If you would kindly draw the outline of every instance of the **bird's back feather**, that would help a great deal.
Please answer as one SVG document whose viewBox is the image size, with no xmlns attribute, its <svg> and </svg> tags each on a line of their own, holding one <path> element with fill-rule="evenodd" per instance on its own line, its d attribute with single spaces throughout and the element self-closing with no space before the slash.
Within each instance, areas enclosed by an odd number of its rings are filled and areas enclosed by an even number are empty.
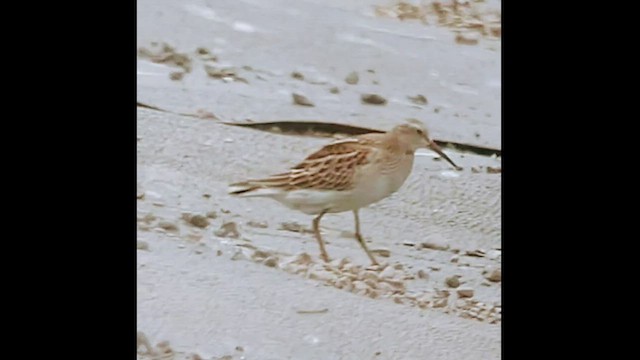
<svg viewBox="0 0 640 360">
<path fill-rule="evenodd" d="M 383 134 L 367 134 L 351 138 L 338 140 L 326 145 L 286 172 L 274 175 L 264 179 L 250 180 L 231 184 L 229 190 L 230 194 L 241 196 L 277 196 L 287 191 L 308 189 L 325 190 L 334 190 L 338 191 L 351 189 L 354 185 L 354 180 L 359 167 L 370 163 L 376 147 L 381 141 Z"/>
</svg>

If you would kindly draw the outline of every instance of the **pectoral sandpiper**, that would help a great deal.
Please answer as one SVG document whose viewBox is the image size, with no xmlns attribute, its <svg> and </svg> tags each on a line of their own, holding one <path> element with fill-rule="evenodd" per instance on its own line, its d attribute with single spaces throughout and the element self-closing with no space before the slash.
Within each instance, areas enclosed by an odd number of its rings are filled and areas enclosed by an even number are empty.
<svg viewBox="0 0 640 360">
<path fill-rule="evenodd" d="M 229 190 L 230 194 L 246 197 L 268 197 L 276 200 L 288 207 L 310 215 L 317 215 L 313 220 L 313 230 L 319 245 L 321 258 L 328 263 L 329 259 L 319 228 L 319 224 L 323 214 L 353 211 L 355 223 L 355 236 L 373 264 L 378 263 L 368 248 L 361 234 L 358 213 L 359 209 L 384 199 L 399 189 L 408 177 L 413 167 L 414 153 L 418 148 L 428 148 L 434 151 L 456 168 L 459 168 L 453 162 L 428 135 L 427 130 L 419 123 L 410 123 L 397 126 L 385 133 L 374 133 L 338 140 L 323 147 L 286 172 L 263 179 L 243 181 L 231 184 Z"/>
</svg>

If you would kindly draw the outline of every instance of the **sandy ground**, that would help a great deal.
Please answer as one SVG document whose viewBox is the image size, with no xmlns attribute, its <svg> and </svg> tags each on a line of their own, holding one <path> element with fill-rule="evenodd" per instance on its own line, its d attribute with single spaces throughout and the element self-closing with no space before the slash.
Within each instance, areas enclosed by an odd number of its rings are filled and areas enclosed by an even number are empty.
<svg viewBox="0 0 640 360">
<path fill-rule="evenodd" d="M 323 232 L 332 264 L 319 261 L 317 244 L 308 230 L 312 218 L 267 199 L 238 199 L 226 195 L 226 184 L 249 177 L 259 177 L 286 169 L 329 140 L 279 135 L 222 125 L 217 120 L 188 117 L 138 108 L 138 328 L 140 336 L 138 359 L 500 359 L 501 283 L 501 174 L 487 173 L 486 167 L 501 168 L 500 159 L 445 150 L 465 171 L 458 172 L 426 150 L 417 155 L 413 173 L 397 194 L 360 212 L 363 230 L 371 249 L 378 249 L 382 267 L 369 267 L 366 256 L 354 239 L 351 213 L 328 215 L 323 220 Z M 184 71 L 172 61 L 154 61 L 143 53 L 138 58 L 138 101 L 179 112 L 207 111 L 226 121 L 302 119 L 330 121 L 386 129 L 408 118 L 417 118 L 427 123 L 435 138 L 500 148 L 500 39 L 483 35 L 475 46 L 455 42 L 456 30 L 428 18 L 428 24 L 376 14 L 374 6 L 394 4 L 381 1 L 193 1 L 139 0 L 138 5 L 138 46 L 157 51 L 152 42 L 171 44 L 175 53 L 183 53 L 191 60 L 181 80 L 172 80 L 169 74 Z M 389 100 L 385 106 L 365 105 L 359 100 L 362 93 L 377 93 Z M 304 94 L 315 106 L 293 105 L 291 93 Z M 346 84 L 345 77 L 353 71 L 358 72 L 358 84 Z M 418 104 L 407 97 L 424 94 L 428 104 Z M 196 51 L 204 46 L 217 60 Z M 498 9 L 501 2 L 481 3 Z M 145 352 L 146 341 L 154 353 Z"/>
</svg>

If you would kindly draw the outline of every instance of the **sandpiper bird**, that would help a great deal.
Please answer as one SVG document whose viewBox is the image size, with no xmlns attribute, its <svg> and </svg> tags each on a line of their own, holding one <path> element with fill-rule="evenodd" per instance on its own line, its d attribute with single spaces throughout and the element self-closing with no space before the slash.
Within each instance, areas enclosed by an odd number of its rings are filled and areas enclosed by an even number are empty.
<svg viewBox="0 0 640 360">
<path fill-rule="evenodd" d="M 373 264 L 378 263 L 369 250 L 361 234 L 358 213 L 359 209 L 384 199 L 399 189 L 408 177 L 413 167 L 414 153 L 418 148 L 430 148 L 458 169 L 453 162 L 428 135 L 427 130 L 420 123 L 410 123 L 397 126 L 385 133 L 372 133 L 339 140 L 325 146 L 309 156 L 303 161 L 286 172 L 263 179 L 245 181 L 231 184 L 229 190 L 230 194 L 248 197 L 266 197 L 274 199 L 288 207 L 310 215 L 317 215 L 313 220 L 313 230 L 320 248 L 321 258 L 325 261 L 330 261 L 319 230 L 320 220 L 324 214 L 353 211 L 355 223 L 355 236 Z"/>
</svg>

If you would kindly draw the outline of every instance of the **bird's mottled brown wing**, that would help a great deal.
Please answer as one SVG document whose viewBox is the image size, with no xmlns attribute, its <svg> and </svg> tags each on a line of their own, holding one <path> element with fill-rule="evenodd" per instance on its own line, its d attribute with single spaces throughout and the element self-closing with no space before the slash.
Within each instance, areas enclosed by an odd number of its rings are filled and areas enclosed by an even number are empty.
<svg viewBox="0 0 640 360">
<path fill-rule="evenodd" d="M 256 186 L 279 187 L 287 190 L 300 189 L 345 190 L 353 187 L 353 180 L 358 167 L 369 163 L 371 155 L 376 150 L 371 146 L 373 141 L 366 138 L 360 137 L 356 138 L 340 140 L 325 146 L 321 149 L 310 155 L 303 161 L 285 173 L 274 175 L 266 179 L 249 181 Z"/>
</svg>

